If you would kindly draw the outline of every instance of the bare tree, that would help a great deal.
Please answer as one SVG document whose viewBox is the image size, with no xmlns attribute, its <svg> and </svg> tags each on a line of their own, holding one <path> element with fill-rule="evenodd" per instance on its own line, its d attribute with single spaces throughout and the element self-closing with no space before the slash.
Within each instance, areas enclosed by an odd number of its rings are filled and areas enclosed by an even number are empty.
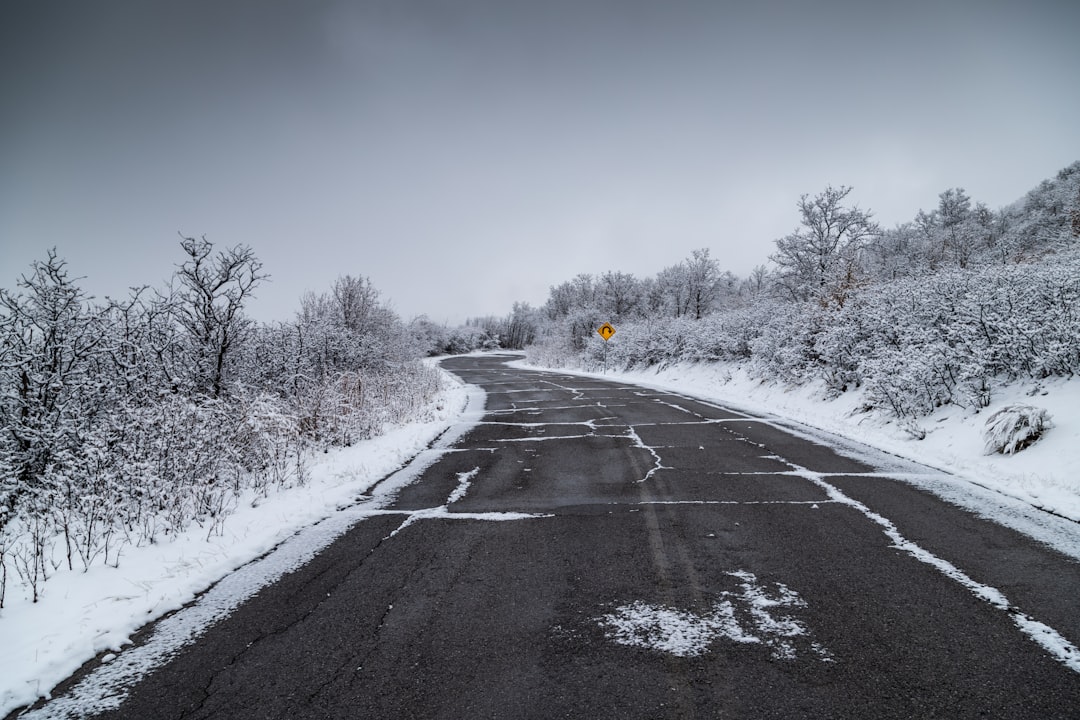
<svg viewBox="0 0 1080 720">
<path fill-rule="evenodd" d="M 244 304 L 260 281 L 268 278 L 250 246 L 239 245 L 214 253 L 214 246 L 204 238 L 183 238 L 181 245 L 188 258 L 177 270 L 175 277 L 180 286 L 173 294 L 176 314 L 188 337 L 195 393 L 214 398 L 221 397 L 227 381 L 228 361 L 251 324 L 243 313 Z"/>
<path fill-rule="evenodd" d="M 829 187 L 811 199 L 808 195 L 801 196 L 798 205 L 801 216 L 801 226 L 792 233 L 776 241 L 777 251 L 769 257 L 778 267 L 778 282 L 794 300 L 813 299 L 824 305 L 834 303 L 842 305 L 851 289 L 858 281 L 858 257 L 864 243 L 880 234 L 880 228 L 872 219 L 872 214 L 855 207 L 846 207 L 843 203 L 852 188 L 844 186 L 837 188 Z"/>
<path fill-rule="evenodd" d="M 706 248 L 693 250 L 691 256 L 685 261 L 687 286 L 688 310 L 694 319 L 699 319 L 711 313 L 720 294 L 721 275 L 717 261 L 710 256 L 710 251 Z"/>
<path fill-rule="evenodd" d="M 336 322 L 340 322 L 342 326 L 350 331 L 360 333 L 365 332 L 381 306 L 378 299 L 379 293 L 365 276 L 356 277 L 346 275 L 338 278 L 333 287 L 331 293 Z"/>
</svg>

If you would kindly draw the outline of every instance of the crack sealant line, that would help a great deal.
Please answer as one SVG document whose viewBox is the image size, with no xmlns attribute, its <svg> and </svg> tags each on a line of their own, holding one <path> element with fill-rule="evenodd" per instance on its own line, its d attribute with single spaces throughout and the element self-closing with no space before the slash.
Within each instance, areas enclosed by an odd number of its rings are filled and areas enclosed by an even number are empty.
<svg viewBox="0 0 1080 720">
<path fill-rule="evenodd" d="M 658 398 L 654 398 L 654 402 L 667 406 L 700 419 L 705 419 L 704 416 L 674 403 L 667 402 Z"/>
<path fill-rule="evenodd" d="M 584 421 L 545 422 L 513 422 L 491 421 L 482 421 L 479 425 L 490 426 L 516 427 L 525 428 L 536 428 L 552 426 L 585 426 L 595 430 L 594 420 L 588 420 Z"/>
<path fill-rule="evenodd" d="M 579 401 L 584 399 L 584 391 L 575 388 L 564 386 L 550 380 L 542 380 L 540 381 L 551 385 L 556 388 L 573 393 L 574 397 L 570 399 L 574 401 Z"/>
<path fill-rule="evenodd" d="M 550 518 L 555 516 L 549 513 L 495 512 L 470 513 L 466 512 L 450 512 L 446 505 L 409 512 L 405 521 L 383 539 L 389 540 L 419 520 L 430 519 L 471 520 L 497 522 Z"/>
<path fill-rule="evenodd" d="M 503 438 L 494 440 L 494 442 L 503 443 L 521 443 L 579 439 L 595 437 L 626 437 L 624 436 L 598 436 L 595 432 L 582 435 L 564 436 L 543 436 L 520 438 Z"/>
<path fill-rule="evenodd" d="M 645 500 L 637 502 L 638 505 L 805 505 L 816 506 L 820 504 L 835 504 L 841 501 L 829 499 L 831 500 L 809 500 L 805 501 L 785 500 L 742 501 L 734 500 Z"/>
<path fill-rule="evenodd" d="M 806 472 L 813 472 L 818 478 L 856 478 L 906 480 L 935 479 L 941 477 L 940 473 L 910 473 L 885 471 L 881 472 L 820 472 L 798 469 L 794 470 L 758 471 L 725 472 L 721 470 L 715 473 L 727 476 L 742 475 L 762 475 L 800 477 L 806 478 Z M 782 462 L 790 467 L 792 463 L 778 455 L 767 455 L 760 458 L 776 460 Z"/>
<path fill-rule="evenodd" d="M 447 505 L 451 504 L 463 498 L 467 492 L 473 478 L 477 476 L 480 470 L 479 465 L 471 470 L 457 475 L 458 481 L 458 485 L 450 495 L 447 501 Z"/>
<path fill-rule="evenodd" d="M 644 477 L 636 482 L 642 483 L 650 479 L 658 470 L 667 469 L 674 469 L 662 464 L 662 459 L 655 449 L 645 444 L 637 433 L 633 426 L 627 426 L 627 437 L 634 441 L 636 447 L 647 450 L 654 457 L 654 467 L 649 470 Z"/>
<path fill-rule="evenodd" d="M 863 503 L 848 496 L 836 487 L 825 481 L 820 474 L 789 462 L 796 470 L 793 474 L 799 475 L 822 488 L 833 501 L 850 506 L 881 527 L 885 535 L 893 541 L 893 546 L 935 569 L 966 588 L 977 597 L 993 607 L 1006 613 L 1017 628 L 1068 668 L 1080 674 L 1080 650 L 1055 629 L 1031 617 L 1009 602 L 1005 595 L 998 589 L 978 582 L 948 561 L 935 555 L 917 544 L 905 538 L 891 520 L 875 512 Z"/>
</svg>

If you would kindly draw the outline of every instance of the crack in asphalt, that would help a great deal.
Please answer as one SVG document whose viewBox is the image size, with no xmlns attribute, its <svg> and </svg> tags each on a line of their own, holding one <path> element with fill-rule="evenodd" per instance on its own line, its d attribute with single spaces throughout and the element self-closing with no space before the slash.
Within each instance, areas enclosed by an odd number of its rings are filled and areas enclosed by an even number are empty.
<svg viewBox="0 0 1080 720">
<path fill-rule="evenodd" d="M 304 623 L 332 597 L 332 591 L 329 591 L 301 615 L 293 618 L 288 624 L 276 629 L 260 633 L 241 650 L 232 656 L 219 672 L 212 674 L 203 691 L 204 696 L 197 706 L 189 714 L 193 714 L 203 709 L 208 702 L 218 693 L 213 690 L 213 685 L 257 646 L 267 640 L 286 634 Z M 390 536 L 380 538 L 355 565 L 335 582 L 331 583 L 332 588 L 338 588 L 357 572 L 361 571 L 370 558 L 380 549 Z M 316 579 L 325 577 L 335 570 L 335 566 L 329 566 L 317 575 Z M 189 713 L 184 712 L 180 718 L 186 717 Z"/>
<path fill-rule="evenodd" d="M 1053 628 L 1035 619 L 1010 602 L 1001 591 L 994 587 L 976 581 L 958 567 L 903 536 L 894 522 L 886 517 L 872 510 L 865 504 L 847 495 L 837 487 L 826 481 L 826 477 L 859 475 L 851 473 L 820 473 L 804 467 L 773 452 L 771 457 L 785 463 L 791 470 L 780 473 L 761 473 L 766 474 L 780 474 L 804 478 L 823 490 L 831 502 L 851 507 L 882 528 L 882 532 L 893 542 L 893 546 L 917 560 L 934 568 L 944 575 L 967 589 L 976 597 L 993 607 L 1006 613 L 1020 631 L 1049 653 L 1056 660 L 1074 672 L 1080 673 L 1080 649 Z M 736 429 L 726 425 L 725 430 L 735 435 L 740 440 L 772 452 L 767 444 L 751 440 Z"/>
</svg>

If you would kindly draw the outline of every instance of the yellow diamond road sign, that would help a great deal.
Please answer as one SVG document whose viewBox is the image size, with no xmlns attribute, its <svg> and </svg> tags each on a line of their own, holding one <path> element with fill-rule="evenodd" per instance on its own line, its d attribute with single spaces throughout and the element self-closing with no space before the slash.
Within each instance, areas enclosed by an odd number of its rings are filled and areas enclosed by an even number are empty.
<svg viewBox="0 0 1080 720">
<path fill-rule="evenodd" d="M 598 328 L 597 331 L 601 336 L 605 342 L 609 340 L 614 335 L 616 331 L 614 327 L 606 322 Z"/>
</svg>

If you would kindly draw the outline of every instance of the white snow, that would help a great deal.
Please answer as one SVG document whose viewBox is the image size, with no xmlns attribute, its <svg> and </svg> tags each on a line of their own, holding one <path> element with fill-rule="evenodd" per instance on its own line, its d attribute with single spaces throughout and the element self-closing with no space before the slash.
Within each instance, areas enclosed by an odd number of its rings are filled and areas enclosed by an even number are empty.
<svg viewBox="0 0 1080 720">
<path fill-rule="evenodd" d="M 987 420 L 984 432 L 985 448 L 987 454 L 998 452 L 1008 455 L 1014 454 L 1035 442 L 1048 430 L 1054 426 L 1044 409 L 1028 405 L 1008 405 L 992 414 Z"/>
<path fill-rule="evenodd" d="M 722 637 L 740 643 L 755 643 L 761 641 L 756 637 L 746 634 L 734 619 L 734 611 L 730 603 L 725 601 L 716 604 L 711 612 L 701 615 L 687 611 L 635 601 L 601 617 L 599 621 L 609 638 L 620 644 L 651 649 L 681 657 L 694 657 L 704 654 L 715 640 Z"/>
<path fill-rule="evenodd" d="M 727 574 L 741 580 L 739 592 L 724 591 L 708 612 L 701 613 L 638 601 L 633 601 L 599 617 L 598 622 L 608 638 L 620 644 L 654 650 L 681 657 L 697 657 L 711 651 L 717 641 L 722 639 L 741 644 L 763 644 L 769 647 L 773 658 L 780 660 L 795 660 L 799 654 L 793 638 L 810 636 L 809 630 L 800 620 L 788 614 L 778 614 L 781 609 L 805 608 L 806 604 L 799 595 L 779 582 L 770 590 L 760 583 L 755 575 L 747 571 L 734 571 Z M 823 661 L 832 661 L 829 653 L 819 643 L 811 642 L 806 646 Z"/>
<path fill-rule="evenodd" d="M 458 485 L 448 498 L 448 504 L 453 503 L 461 499 L 465 496 L 472 481 L 478 475 L 480 468 L 476 467 L 469 471 L 458 475 Z"/>
</svg>

